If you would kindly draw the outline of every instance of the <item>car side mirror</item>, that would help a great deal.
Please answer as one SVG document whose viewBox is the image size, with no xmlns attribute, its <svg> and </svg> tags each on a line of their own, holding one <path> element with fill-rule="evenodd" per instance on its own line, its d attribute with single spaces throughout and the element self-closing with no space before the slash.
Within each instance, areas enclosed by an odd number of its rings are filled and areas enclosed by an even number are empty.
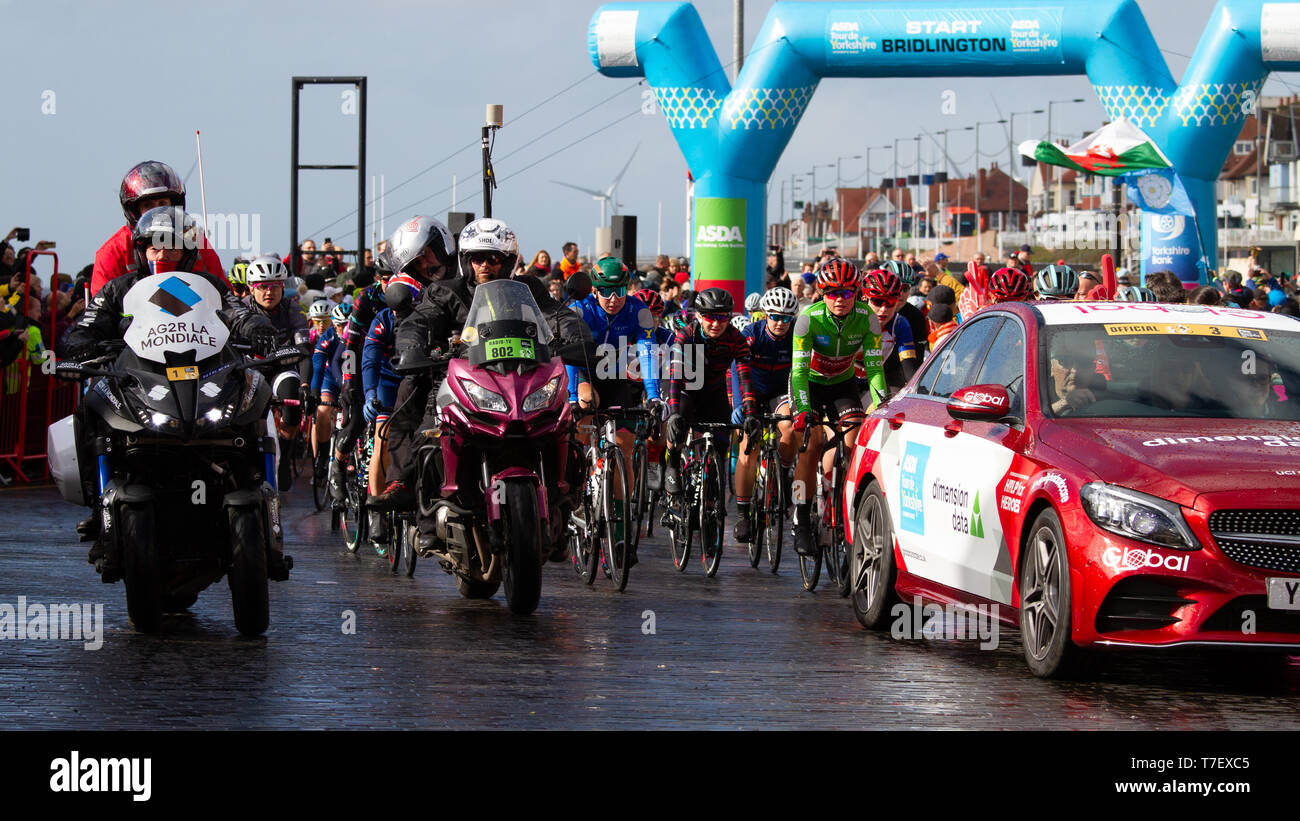
<svg viewBox="0 0 1300 821">
<path fill-rule="evenodd" d="M 965 387 L 954 392 L 946 403 L 947 411 L 952 418 L 960 420 L 998 422 L 1004 419 L 1010 414 L 1011 406 L 1009 395 L 1005 387 L 995 384 L 984 384 Z"/>
</svg>

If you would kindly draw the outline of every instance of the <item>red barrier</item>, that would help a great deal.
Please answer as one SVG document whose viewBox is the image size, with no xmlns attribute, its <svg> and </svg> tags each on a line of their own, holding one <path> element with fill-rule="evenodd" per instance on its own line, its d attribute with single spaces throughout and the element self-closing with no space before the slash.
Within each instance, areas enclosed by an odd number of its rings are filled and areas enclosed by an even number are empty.
<svg viewBox="0 0 1300 821">
<path fill-rule="evenodd" d="M 0 463 L 9 466 L 18 481 L 48 480 L 49 472 L 46 450 L 46 430 L 51 423 L 71 413 L 76 407 L 80 395 L 77 383 L 57 380 L 47 372 L 49 366 L 31 362 L 25 345 L 21 356 L 3 370 L 0 382 Z M 39 255 L 48 255 L 54 258 L 54 270 L 50 277 L 46 321 L 38 325 L 46 353 L 45 363 L 53 363 L 53 349 L 56 337 L 56 322 L 58 287 L 58 255 L 52 251 L 30 251 L 26 263 L 26 277 L 30 282 L 32 258 Z M 23 299 L 13 307 L 27 317 L 31 307 L 31 291 L 29 287 L 24 289 Z M 24 469 L 24 462 L 41 459 L 42 467 Z"/>
</svg>

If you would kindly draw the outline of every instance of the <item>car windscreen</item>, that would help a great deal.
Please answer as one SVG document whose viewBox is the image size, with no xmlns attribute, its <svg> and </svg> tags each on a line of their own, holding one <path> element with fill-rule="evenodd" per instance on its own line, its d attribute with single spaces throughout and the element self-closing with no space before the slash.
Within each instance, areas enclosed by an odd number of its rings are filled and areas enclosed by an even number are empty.
<svg viewBox="0 0 1300 821">
<path fill-rule="evenodd" d="M 1045 415 L 1111 418 L 1122 417 L 1192 417 L 1300 421 L 1300 324 L 1297 332 L 1224 325 L 1154 322 L 1059 325 L 1044 327 L 1039 337 L 1040 401 Z"/>
</svg>

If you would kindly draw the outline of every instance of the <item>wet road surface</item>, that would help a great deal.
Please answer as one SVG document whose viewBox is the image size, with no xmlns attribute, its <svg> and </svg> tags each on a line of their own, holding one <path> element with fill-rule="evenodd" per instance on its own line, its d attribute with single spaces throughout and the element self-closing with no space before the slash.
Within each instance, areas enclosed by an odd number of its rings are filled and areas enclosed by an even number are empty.
<svg viewBox="0 0 1300 821">
<path fill-rule="evenodd" d="M 661 531 L 643 546 L 627 592 L 619 595 L 603 577 L 587 589 L 566 563 L 546 566 L 542 602 L 532 617 L 511 616 L 500 593 L 490 601 L 464 600 L 434 560 L 420 562 L 414 579 L 394 575 L 374 552 L 350 555 L 302 490 L 291 494 L 285 516 L 295 568 L 290 582 L 271 584 L 271 626 L 264 639 L 243 639 L 235 632 L 225 580 L 205 591 L 186 616 L 169 617 L 162 635 L 139 636 L 127 624 L 123 586 L 101 584 L 72 528 L 84 510 L 62 502 L 51 488 L 16 488 L 0 493 L 7 521 L 0 539 L 0 604 L 98 602 L 104 605 L 103 647 L 89 652 L 80 641 L 0 640 L 0 721 L 8 729 L 305 729 L 309 728 L 790 729 L 1300 729 L 1300 659 L 1261 672 L 1241 663 L 1191 654 L 1122 654 L 1103 665 L 1090 682 L 1039 681 L 1026 672 L 1016 631 L 1002 630 L 999 648 L 981 651 L 978 641 L 899 641 L 859 628 L 847 602 L 823 585 L 813 595 L 802 591 L 792 553 L 784 557 L 779 577 L 749 567 L 743 550 L 730 542 L 718 578 L 705 579 L 696 558 L 684 574 L 675 573 Z M 345 634 L 346 610 L 355 614 L 355 634 Z"/>
</svg>

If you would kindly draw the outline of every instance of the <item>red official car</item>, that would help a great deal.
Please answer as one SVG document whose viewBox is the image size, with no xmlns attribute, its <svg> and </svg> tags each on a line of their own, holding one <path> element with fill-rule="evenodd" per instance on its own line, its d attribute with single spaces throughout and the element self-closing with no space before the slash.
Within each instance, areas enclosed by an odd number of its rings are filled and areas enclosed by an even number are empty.
<svg viewBox="0 0 1300 821">
<path fill-rule="evenodd" d="M 893 605 L 916 596 L 935 604 L 995 605 L 1000 622 L 1021 628 L 1027 664 L 1040 677 L 1072 672 L 1087 648 L 1105 645 L 1152 647 L 1191 644 L 1250 645 L 1300 654 L 1300 322 L 1286 316 L 1208 306 L 1114 303 L 1042 303 L 997 304 L 971 317 L 930 357 L 905 390 L 873 414 L 859 431 L 845 496 L 853 606 L 859 621 L 869 629 L 889 628 Z"/>
</svg>

